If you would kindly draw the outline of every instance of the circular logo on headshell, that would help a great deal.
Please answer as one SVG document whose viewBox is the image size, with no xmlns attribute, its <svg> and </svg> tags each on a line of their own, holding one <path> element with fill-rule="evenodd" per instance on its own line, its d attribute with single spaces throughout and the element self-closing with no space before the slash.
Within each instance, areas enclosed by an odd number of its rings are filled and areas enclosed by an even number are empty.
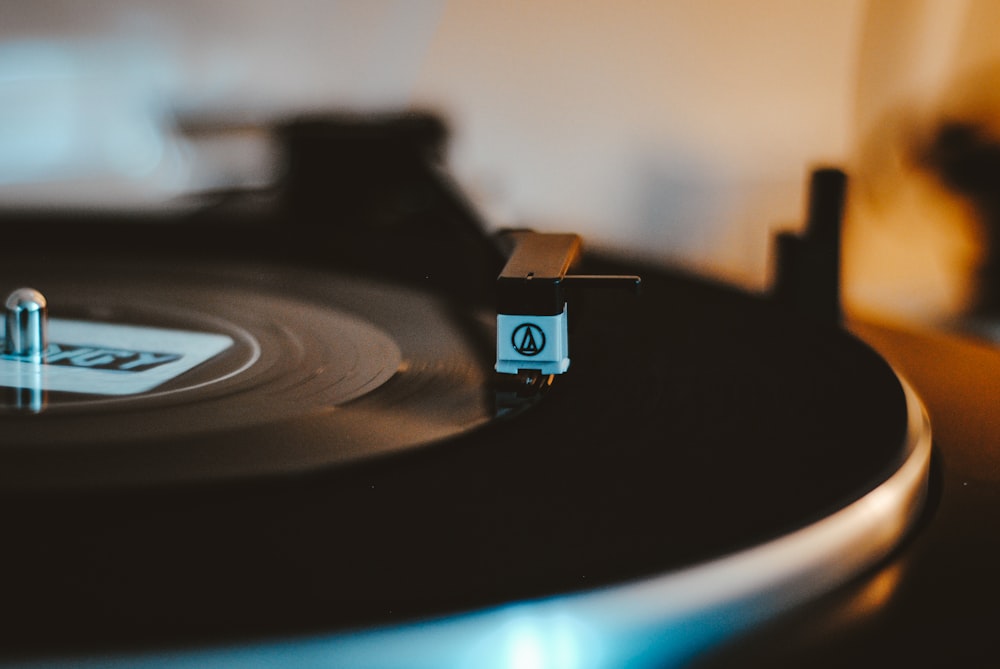
<svg viewBox="0 0 1000 669">
<path fill-rule="evenodd" d="M 542 329 L 538 326 L 532 323 L 523 323 L 515 328 L 512 334 L 511 340 L 513 347 L 519 354 L 530 357 L 537 355 L 544 350 L 546 343 L 545 335 Z"/>
</svg>

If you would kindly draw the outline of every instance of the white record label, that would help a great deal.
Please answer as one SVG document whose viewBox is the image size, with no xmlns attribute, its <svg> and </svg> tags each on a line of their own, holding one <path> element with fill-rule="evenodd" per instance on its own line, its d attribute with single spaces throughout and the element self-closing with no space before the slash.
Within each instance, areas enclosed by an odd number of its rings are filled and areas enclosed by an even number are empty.
<svg viewBox="0 0 1000 669">
<path fill-rule="evenodd" d="M 40 361 L 33 361 L 10 354 L 0 354 L 0 386 L 7 387 L 115 396 L 131 395 L 147 392 L 207 361 L 233 345 L 233 339 L 226 335 L 149 327 L 51 318 L 48 322 L 48 343 Z"/>
</svg>

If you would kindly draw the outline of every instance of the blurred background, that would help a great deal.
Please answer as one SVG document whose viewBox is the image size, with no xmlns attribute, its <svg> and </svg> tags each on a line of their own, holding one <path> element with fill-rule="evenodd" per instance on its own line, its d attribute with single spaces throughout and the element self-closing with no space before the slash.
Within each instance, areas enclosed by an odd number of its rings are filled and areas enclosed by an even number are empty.
<svg viewBox="0 0 1000 669">
<path fill-rule="evenodd" d="M 207 189 L 252 187 L 280 179 L 281 159 L 263 127 L 299 113 L 428 109 L 443 115 L 451 130 L 448 163 L 454 176 L 492 225 L 576 231 L 593 247 L 628 251 L 754 290 L 768 286 L 773 233 L 802 226 L 809 170 L 822 164 L 843 167 L 851 177 L 843 257 L 844 293 L 848 309 L 935 324 L 993 310 L 993 299 L 982 286 L 993 270 L 993 224 L 1000 220 L 1000 197 L 992 186 L 999 174 L 1000 43 L 994 36 L 1000 5 L 990 0 L 635 0 L 541 0 L 488 3 L 465 0 L 177 0 L 38 0 L 0 5 L 0 207 L 156 210 L 184 206 L 186 195 Z"/>
</svg>

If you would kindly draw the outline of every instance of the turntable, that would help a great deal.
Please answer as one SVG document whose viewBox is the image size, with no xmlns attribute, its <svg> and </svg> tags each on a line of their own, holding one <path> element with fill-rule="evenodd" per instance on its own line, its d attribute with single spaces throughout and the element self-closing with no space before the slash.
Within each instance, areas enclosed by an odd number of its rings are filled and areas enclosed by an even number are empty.
<svg viewBox="0 0 1000 669">
<path fill-rule="evenodd" d="M 161 218 L 6 211 L 1 218 L 11 250 L 0 271 L 8 291 L 6 345 L 0 368 L 3 402 L 0 472 L 6 542 L 0 570 L 9 617 L 0 644 L 5 665 L 64 666 L 584 667 L 809 662 L 830 657 L 823 639 L 849 637 L 861 598 L 899 587 L 914 550 L 944 532 L 937 519 L 964 513 L 949 493 L 955 473 L 931 476 L 930 420 L 900 368 L 924 388 L 955 355 L 977 370 L 996 364 L 991 353 L 841 320 L 836 296 L 836 232 L 845 181 L 837 170 L 819 170 L 813 180 L 809 235 L 778 240 L 783 273 L 772 295 L 758 295 L 627 257 L 588 252 L 577 235 L 514 230 L 492 235 L 447 177 L 439 158 L 446 128 L 433 116 L 406 116 L 308 118 L 279 128 L 291 169 L 281 187 L 267 193 L 227 193 L 189 212 Z M 988 558 L 924 547 L 914 571 L 966 559 L 984 569 Z M 902 639 L 861 636 L 837 648 L 893 650 Z M 892 602 L 887 594 L 864 609 L 877 614 Z M 956 454 L 959 468 L 989 464 Z M 959 544 L 982 535 L 958 530 Z M 926 593 L 926 575 L 910 591 Z M 885 351 L 885 359 L 851 330 Z"/>
</svg>

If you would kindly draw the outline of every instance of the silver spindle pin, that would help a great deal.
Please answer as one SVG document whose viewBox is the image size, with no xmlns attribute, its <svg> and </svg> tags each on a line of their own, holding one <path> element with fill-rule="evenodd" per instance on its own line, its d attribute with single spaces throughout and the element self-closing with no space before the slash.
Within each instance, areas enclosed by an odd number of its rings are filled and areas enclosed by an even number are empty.
<svg viewBox="0 0 1000 669">
<path fill-rule="evenodd" d="M 24 286 L 12 292 L 6 299 L 6 353 L 22 357 L 40 360 L 47 343 L 47 301 L 39 291 Z"/>
</svg>

